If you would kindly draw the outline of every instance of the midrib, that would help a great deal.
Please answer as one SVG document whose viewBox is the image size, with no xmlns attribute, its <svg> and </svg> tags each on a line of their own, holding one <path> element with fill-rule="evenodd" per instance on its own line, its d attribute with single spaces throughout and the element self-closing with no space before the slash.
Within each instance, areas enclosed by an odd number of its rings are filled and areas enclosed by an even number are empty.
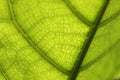
<svg viewBox="0 0 120 80">
<path fill-rule="evenodd" d="M 109 3 L 109 0 L 106 0 L 105 4 L 104 4 L 99 13 L 97 17 L 93 27 L 92 26 L 92 31 L 91 29 L 89 36 L 88 34 L 88 38 L 85 42 L 82 50 L 83 50 L 80 57 L 79 58 L 77 62 L 76 60 L 76 64 L 71 75 L 70 74 L 69 80 L 76 80 L 78 73 L 79 75 L 79 71 L 81 68 L 81 66 L 83 62 L 88 50 L 90 46 L 97 31 L 101 20 Z"/>
</svg>

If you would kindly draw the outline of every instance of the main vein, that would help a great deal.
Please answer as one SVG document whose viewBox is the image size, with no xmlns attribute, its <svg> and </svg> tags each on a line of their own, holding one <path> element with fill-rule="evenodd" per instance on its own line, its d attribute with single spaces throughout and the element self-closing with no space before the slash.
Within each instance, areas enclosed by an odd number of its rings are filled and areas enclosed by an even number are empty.
<svg viewBox="0 0 120 80">
<path fill-rule="evenodd" d="M 81 69 L 81 66 L 83 62 L 88 50 L 93 39 L 97 31 L 101 20 L 104 14 L 109 2 L 109 0 L 106 0 L 106 1 L 101 10 L 100 11 L 100 12 L 97 17 L 93 28 L 92 29 L 89 35 L 88 34 L 88 38 L 85 42 L 84 46 L 82 50 L 83 50 L 81 55 L 76 62 L 75 66 L 71 75 L 69 78 L 69 80 L 75 80 L 78 74 L 80 69 Z"/>
<path fill-rule="evenodd" d="M 32 48 L 38 53 L 40 54 L 38 55 L 40 55 L 46 60 L 53 66 L 57 69 L 61 71 L 63 73 L 68 75 L 72 74 L 70 72 L 61 67 L 50 58 L 46 55 L 44 54 L 46 53 L 37 46 L 36 45 L 27 34 L 26 35 L 23 29 L 22 29 L 16 20 L 15 15 L 13 9 L 13 7 L 10 0 L 8 0 L 8 4 L 12 18 L 12 21 L 15 26 L 25 39 Z"/>
<path fill-rule="evenodd" d="M 85 65 L 81 67 L 82 68 L 78 71 L 82 71 L 87 69 L 93 65 L 97 62 L 101 60 L 103 58 L 108 54 L 108 52 L 112 51 L 118 44 L 119 42 L 120 44 L 120 39 L 118 39 L 113 45 L 106 50 L 100 55 Z"/>
</svg>

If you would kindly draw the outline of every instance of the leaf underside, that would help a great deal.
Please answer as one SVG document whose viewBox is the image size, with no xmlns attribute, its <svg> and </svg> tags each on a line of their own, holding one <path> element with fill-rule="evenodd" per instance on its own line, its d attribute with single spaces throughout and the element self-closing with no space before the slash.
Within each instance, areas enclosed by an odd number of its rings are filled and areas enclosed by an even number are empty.
<svg viewBox="0 0 120 80">
<path fill-rule="evenodd" d="M 120 76 L 120 30 L 120 0 L 88 0 L 87 1 L 83 0 L 27 0 L 0 0 L 0 80 L 90 80 L 119 80 Z"/>
</svg>

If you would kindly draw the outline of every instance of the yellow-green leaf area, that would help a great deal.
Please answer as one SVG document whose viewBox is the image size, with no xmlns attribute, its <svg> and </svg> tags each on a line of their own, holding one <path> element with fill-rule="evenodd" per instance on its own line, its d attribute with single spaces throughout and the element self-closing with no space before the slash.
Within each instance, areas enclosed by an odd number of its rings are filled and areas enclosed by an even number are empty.
<svg viewBox="0 0 120 80">
<path fill-rule="evenodd" d="M 102 22 L 105 21 L 107 22 L 107 18 L 109 20 L 111 20 L 119 15 L 120 11 L 120 1 L 118 0 L 111 0 L 109 4 L 107 9 L 106 10 L 105 14 L 102 20 Z"/>
<path fill-rule="evenodd" d="M 119 28 L 120 20 L 120 16 L 119 16 L 107 24 L 101 27 L 99 27 L 99 29 L 96 34 L 94 39 L 89 49 L 85 59 L 83 63 L 83 65 L 84 65 L 95 59 L 95 57 L 97 57 L 101 55 L 104 55 L 104 53 L 109 47 L 114 45 L 120 38 L 119 35 L 120 37 L 120 26 Z"/>
<path fill-rule="evenodd" d="M 77 12 L 76 14 L 81 14 L 81 17 L 82 15 L 85 19 L 86 17 L 86 20 L 90 21 L 92 24 L 96 19 L 96 18 L 99 13 L 99 12 L 103 5 L 105 1 L 103 0 L 86 0 L 88 1 L 82 0 L 65 0 L 67 1 L 65 2 L 70 1 L 70 5 L 71 3 L 72 5 Z"/>
<path fill-rule="evenodd" d="M 11 18 L 8 5 L 8 1 L 6 0 L 0 0 L 0 20 L 10 20 Z"/>
<path fill-rule="evenodd" d="M 120 4 L 119 0 L 62 0 L 0 0 L 0 80 L 90 80 L 119 80 L 120 78 L 120 50 L 120 8 L 119 4 Z"/>
<path fill-rule="evenodd" d="M 4 73 L 3 77 L 4 76 L 8 80 L 38 80 L 40 79 L 45 80 L 45 79 L 49 80 L 53 80 L 54 78 L 58 78 L 58 80 L 63 80 L 67 78 L 67 76 L 63 74 L 52 66 L 33 49 L 30 46 L 26 41 L 21 35 L 15 27 L 15 25 L 11 23 L 5 22 L 0 22 L 0 45 L 2 45 L 2 47 L 0 49 L 0 72 Z M 1 80 L 1 77 L 0 79 Z"/>
<path fill-rule="evenodd" d="M 89 30 L 88 26 L 81 21 L 72 13 L 63 0 L 36 0 L 29 2 L 27 1 L 29 0 L 26 0 L 22 1 L 14 1 L 13 5 L 13 9 L 16 20 L 25 33 L 25 34 L 29 36 L 29 37 L 37 47 L 43 51 L 42 55 L 43 54 L 44 54 L 48 56 L 57 64 L 65 69 L 70 71 L 73 67 L 76 60 L 81 50 L 80 50 L 83 45 L 84 42 L 87 37 Z M 73 27 L 74 25 L 74 29 Z"/>
</svg>

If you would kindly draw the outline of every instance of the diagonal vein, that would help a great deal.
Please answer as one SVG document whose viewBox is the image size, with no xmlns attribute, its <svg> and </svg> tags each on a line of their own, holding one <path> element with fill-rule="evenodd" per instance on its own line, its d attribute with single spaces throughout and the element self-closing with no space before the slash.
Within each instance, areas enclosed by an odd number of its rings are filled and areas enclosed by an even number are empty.
<svg viewBox="0 0 120 80">
<path fill-rule="evenodd" d="M 6 73 L 6 72 L 0 64 L 0 71 L 3 76 L 5 79 L 6 80 L 10 80 L 7 74 Z"/>
<path fill-rule="evenodd" d="M 120 15 L 120 10 L 118 11 L 112 16 L 101 23 L 100 22 L 99 27 L 101 27 L 105 25 L 111 21 L 116 18 Z"/>
<path fill-rule="evenodd" d="M 104 14 L 109 2 L 109 0 L 106 0 L 106 1 L 101 10 L 100 11 L 100 12 L 97 17 L 95 23 L 95 24 L 90 33 L 88 36 L 88 39 L 86 40 L 82 50 L 83 50 L 81 55 L 78 59 L 75 64 L 75 68 L 74 66 L 73 71 L 70 77 L 69 76 L 69 80 L 75 80 L 78 74 L 80 69 L 81 69 L 81 66 L 83 62 L 88 50 L 93 39 L 97 31 L 101 20 Z"/>
<path fill-rule="evenodd" d="M 110 21 L 117 17 L 120 13 L 120 11 L 119 11 L 111 17 L 100 24 L 100 22 L 107 6 L 109 1 L 109 0 L 106 1 L 106 3 L 98 16 L 94 25 L 87 20 L 78 12 L 77 11 L 71 4 L 69 1 L 65 0 L 64 0 L 66 4 L 77 17 L 89 26 L 93 27 L 93 29 L 92 29 L 90 34 L 88 40 L 86 40 L 85 46 L 84 46 L 82 54 L 78 61 L 76 62 L 77 64 L 74 69 L 73 72 L 70 77 L 70 80 L 76 80 L 73 78 L 76 78 L 79 71 L 77 70 L 79 70 L 82 63 L 86 54 L 91 43 L 98 28 L 98 26 L 102 26 L 106 24 Z M 12 18 L 13 23 L 21 33 L 22 35 L 31 46 L 42 56 L 50 63 L 55 67 L 62 72 L 66 74 L 70 74 L 70 72 L 69 72 L 64 69 L 60 67 L 59 66 L 58 64 L 54 63 L 52 59 L 51 59 L 43 53 L 46 53 L 40 49 L 39 50 L 39 46 L 38 48 L 35 43 L 31 40 L 29 36 L 25 34 L 24 30 L 21 28 L 20 27 L 20 26 L 17 22 L 15 18 L 14 11 L 13 13 L 12 5 L 10 1 L 11 0 L 8 0 L 9 7 L 10 9 L 11 15 L 13 19 Z"/>
<path fill-rule="evenodd" d="M 120 39 L 118 39 L 114 44 L 105 51 L 100 55 L 93 60 L 91 61 L 87 64 L 81 67 L 82 68 L 78 71 L 82 71 L 88 69 L 90 67 L 103 58 L 107 55 L 109 51 L 113 50 L 115 47 L 120 41 Z"/>
<path fill-rule="evenodd" d="M 40 54 L 38 55 L 40 55 L 46 60 L 53 66 L 57 69 L 61 71 L 63 73 L 69 75 L 70 73 L 70 72 L 61 67 L 50 58 L 46 55 L 44 54 L 46 53 L 37 46 L 36 47 L 36 43 L 34 43 L 31 39 L 24 31 L 17 22 L 15 16 L 13 9 L 13 7 L 10 0 L 8 0 L 8 7 L 9 7 L 12 18 L 12 21 L 15 26 L 19 32 L 20 32 L 23 37 L 34 50 L 38 53 Z"/>
<path fill-rule="evenodd" d="M 73 13 L 76 17 L 77 15 L 77 19 L 78 18 L 82 21 L 87 25 L 90 27 L 93 27 L 94 25 L 82 16 L 74 7 L 70 2 L 69 0 L 63 0 L 67 6 Z"/>
</svg>

